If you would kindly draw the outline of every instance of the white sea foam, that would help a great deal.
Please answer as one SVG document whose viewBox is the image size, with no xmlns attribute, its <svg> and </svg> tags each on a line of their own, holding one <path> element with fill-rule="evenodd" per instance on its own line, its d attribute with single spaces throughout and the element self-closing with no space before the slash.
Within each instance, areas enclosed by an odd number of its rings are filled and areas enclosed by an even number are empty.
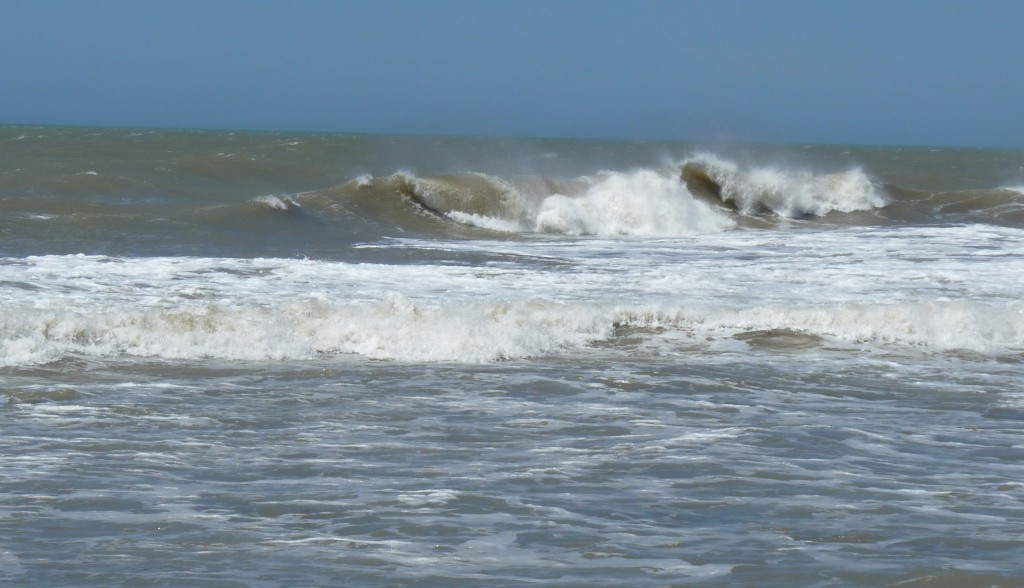
<svg viewBox="0 0 1024 588">
<path fill-rule="evenodd" d="M 355 264 L 312 260 L 191 258 L 114 258 L 90 256 L 44 256 L 0 261 L 0 282 L 6 302 L 0 307 L 0 366 L 47 363 L 74 354 L 99 357 L 213 358 L 246 360 L 323 358 L 353 354 L 378 360 L 479 362 L 577 352 L 599 341 L 614 341 L 622 332 L 657 345 L 703 347 L 723 342 L 742 349 L 746 344 L 732 337 L 749 332 L 796 332 L 847 345 L 937 352 L 967 350 L 982 353 L 1020 353 L 1024 348 L 1024 308 L 1019 279 L 1024 273 L 1024 231 L 986 226 L 826 231 L 727 231 L 693 239 L 500 242 L 473 241 L 386 243 L 380 247 L 438 247 L 527 256 L 518 261 L 466 266 L 447 264 Z"/>
<path fill-rule="evenodd" d="M 289 196 L 265 195 L 261 195 L 250 200 L 250 202 L 256 205 L 274 210 L 287 211 L 294 210 L 301 207 L 301 204 Z"/>
<path fill-rule="evenodd" d="M 668 171 L 642 169 L 629 172 L 609 172 L 577 178 L 572 184 L 583 189 L 579 192 L 561 193 L 540 193 L 523 186 L 517 186 L 494 177 L 485 177 L 501 201 L 494 203 L 495 214 L 470 213 L 457 208 L 458 201 L 450 202 L 456 207 L 446 215 L 461 223 L 504 232 L 537 232 L 578 236 L 651 236 L 674 237 L 719 232 L 735 225 L 726 216 L 694 198 L 675 174 Z M 418 180 L 417 185 L 429 201 L 438 192 L 449 188 L 427 180 Z"/>
<path fill-rule="evenodd" d="M 500 232 L 512 233 L 524 231 L 523 224 L 517 221 L 479 214 L 456 211 L 447 212 L 448 217 L 460 223 L 468 225 Z"/>
<path fill-rule="evenodd" d="M 961 349 L 983 353 L 1024 350 L 1024 305 L 988 306 L 966 302 L 910 304 L 883 306 L 770 307 L 725 309 L 642 308 L 596 303 L 569 305 L 533 300 L 503 304 L 461 301 L 448 303 L 417 301 L 394 294 L 378 302 L 359 304 L 286 303 L 276 307 L 225 305 L 210 305 L 177 309 L 59 310 L 41 311 L 23 307 L 2 310 L 3 338 L 0 342 L 0 366 L 42 364 L 73 354 L 100 357 L 138 356 L 169 359 L 300 360 L 352 353 L 369 358 L 426 361 L 484 362 L 564 352 L 613 337 L 617 326 L 639 327 L 657 332 L 667 330 L 692 343 L 722 339 L 744 332 L 779 329 L 794 330 L 854 344 L 895 344 L 941 351 Z"/>
<path fill-rule="evenodd" d="M 276 307 L 247 307 L 214 305 L 168 310 L 144 309 L 91 312 L 85 310 L 36 312 L 23 308 L 2 311 L 5 331 L 0 350 L 3 366 L 49 362 L 70 353 L 106 357 L 122 355 L 174 359 L 212 358 L 238 360 L 283 359 L 312 359 L 326 355 L 355 354 L 374 359 L 477 362 L 542 355 L 567 347 L 578 347 L 609 335 L 613 325 L 589 309 L 577 309 L 558 304 L 531 302 L 503 305 L 480 303 L 445 304 L 418 301 L 394 294 L 378 302 L 359 304 L 286 303 Z"/>
<path fill-rule="evenodd" d="M 695 197 L 680 178 L 678 165 L 663 169 L 640 169 L 627 172 L 606 172 L 577 178 L 566 184 L 571 189 L 556 193 L 544 192 L 545 186 L 513 184 L 495 177 L 483 176 L 484 182 L 493 192 L 489 204 L 493 211 L 469 210 L 460 205 L 460 199 L 476 202 L 472 189 L 458 189 L 446 181 L 409 177 L 429 207 L 442 200 L 448 216 L 458 222 L 505 232 L 539 232 L 568 235 L 673 237 L 721 232 L 736 225 L 723 212 Z M 871 177 L 859 169 L 817 175 L 808 170 L 766 166 L 746 167 L 712 154 L 699 153 L 679 164 L 698 166 L 717 185 L 723 202 L 733 204 L 742 214 L 755 214 L 768 211 L 783 217 L 822 216 L 832 212 L 862 211 L 884 206 L 887 200 L 881 189 Z"/>
<path fill-rule="evenodd" d="M 677 177 L 650 170 L 639 170 L 627 173 L 607 173 L 588 179 L 590 186 L 583 194 L 575 196 L 556 194 L 548 197 L 542 202 L 536 215 L 534 227 L 537 231 L 563 234 L 608 236 L 623 235 L 658 236 L 678 236 L 717 232 L 732 226 L 732 221 L 693 197 Z"/>
<path fill-rule="evenodd" d="M 729 337 L 750 331 L 793 331 L 827 338 L 837 342 L 856 344 L 893 344 L 923 348 L 934 352 L 960 350 L 986 353 L 1024 349 L 1024 303 L 993 306 L 961 301 L 951 302 L 929 301 L 920 303 L 882 304 L 823 304 L 812 306 L 785 306 L 725 309 L 704 309 L 695 311 L 651 313 L 624 317 L 622 324 L 652 328 L 673 328 L 690 334 L 694 340 Z"/>
<path fill-rule="evenodd" d="M 756 213 L 763 208 L 784 217 L 797 217 L 805 215 L 822 216 L 831 212 L 846 212 L 861 211 L 884 206 L 887 200 L 872 178 L 859 169 L 827 174 L 816 174 L 806 170 L 766 166 L 746 167 L 709 153 L 698 153 L 682 163 L 699 165 L 720 188 L 723 201 L 734 203 L 740 211 L 747 214 Z"/>
</svg>

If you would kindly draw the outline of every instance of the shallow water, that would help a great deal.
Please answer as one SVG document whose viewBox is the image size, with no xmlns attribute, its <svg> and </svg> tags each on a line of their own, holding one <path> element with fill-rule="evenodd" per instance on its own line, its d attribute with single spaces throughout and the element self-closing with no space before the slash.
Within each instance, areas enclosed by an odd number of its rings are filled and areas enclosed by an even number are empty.
<svg viewBox="0 0 1024 588">
<path fill-rule="evenodd" d="M 560 585 L 664 585 L 704 580 L 714 583 L 887 584 L 927 575 L 984 573 L 1005 580 L 1017 577 L 1021 549 L 1022 452 L 1019 440 L 1024 407 L 1021 391 L 999 386 L 1019 378 L 1020 365 L 971 356 L 951 362 L 947 373 L 900 364 L 894 357 L 854 362 L 839 357 L 794 363 L 793 352 L 766 353 L 753 362 L 747 354 L 725 352 L 688 363 L 684 355 L 639 360 L 627 353 L 471 366 L 366 363 L 247 364 L 60 366 L 17 372 L 6 379 L 9 401 L 4 410 L 5 573 L 26 585 L 130 584 L 146 579 L 179 585 L 504 584 L 550 581 Z"/>
</svg>

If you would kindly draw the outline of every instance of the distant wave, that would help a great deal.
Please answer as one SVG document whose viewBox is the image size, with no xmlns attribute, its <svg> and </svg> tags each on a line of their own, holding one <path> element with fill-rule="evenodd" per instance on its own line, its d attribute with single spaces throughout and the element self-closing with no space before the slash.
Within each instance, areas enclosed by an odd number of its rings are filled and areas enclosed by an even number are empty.
<svg viewBox="0 0 1024 588">
<path fill-rule="evenodd" d="M 856 166 L 821 171 L 799 166 L 753 164 L 703 151 L 663 165 L 562 177 L 553 175 L 498 175 L 471 171 L 439 175 L 424 175 L 402 170 L 385 176 L 357 175 L 345 183 L 322 187 L 302 185 L 309 171 L 301 162 L 283 165 L 270 158 L 219 153 L 171 158 L 161 173 L 179 174 L 196 194 L 182 198 L 113 168 L 91 165 L 44 178 L 36 190 L 47 198 L 25 198 L 16 192 L 0 196 L 0 211 L 10 219 L 53 219 L 68 245 L 53 252 L 71 252 L 98 234 L 114 234 L 159 243 L 238 242 L 238 250 L 255 249 L 249 236 L 260 235 L 259 251 L 278 251 L 274 243 L 300 247 L 312 254 L 325 245 L 339 248 L 384 237 L 415 236 L 471 239 L 531 235 L 578 237 L 687 237 L 740 229 L 804 225 L 819 226 L 961 223 L 982 223 L 1024 228 L 1024 186 L 936 192 L 888 184 Z M 38 228 L 26 222 L 9 230 L 9 242 L 36 243 Z M 281 186 L 296 185 L 311 191 L 291 192 Z M 49 247 L 62 240 L 48 239 Z"/>
<path fill-rule="evenodd" d="M 101 173 L 94 170 L 85 170 L 80 172 L 61 174 L 50 177 L 42 182 L 47 192 L 57 195 L 97 195 L 130 193 L 144 191 L 151 189 L 151 185 L 147 182 L 137 180 L 112 173 Z"/>
<path fill-rule="evenodd" d="M 583 179 L 587 185 L 583 193 L 576 195 L 553 194 L 542 201 L 534 220 L 534 230 L 559 234 L 612 236 L 617 235 L 675 236 L 717 232 L 731 227 L 735 224 L 719 211 L 695 199 L 677 178 L 652 170 L 640 170 L 626 173 L 607 173 Z"/>
<path fill-rule="evenodd" d="M 966 190 L 946 192 L 927 192 L 895 187 L 889 189 L 896 196 L 887 210 L 888 216 L 899 221 L 916 223 L 921 222 L 957 222 L 982 223 L 1014 227 L 1024 227 L 1024 187 L 1004 187 L 993 189 Z"/>
<path fill-rule="evenodd" d="M 563 182 L 521 180 L 517 183 L 479 174 L 462 178 L 414 180 L 413 185 L 417 200 L 450 219 L 486 229 L 509 232 L 530 232 L 569 235 L 619 236 L 679 236 L 721 231 L 734 225 L 726 216 L 692 197 L 683 184 L 671 175 L 651 170 L 638 170 L 630 172 L 607 172 Z"/>
<path fill-rule="evenodd" d="M 989 190 L 931 193 L 886 185 L 857 167 L 827 174 L 775 166 L 747 166 L 703 152 L 672 165 L 626 171 L 607 171 L 571 178 L 525 176 L 505 177 L 475 172 L 423 177 L 404 171 L 381 177 L 361 175 L 341 186 L 302 194 L 257 196 L 249 203 L 268 210 L 290 212 L 302 209 L 308 214 L 346 212 L 349 221 L 358 220 L 361 226 L 378 225 L 383 237 L 392 226 L 401 231 L 471 237 L 486 233 L 613 237 L 681 237 L 721 232 L 738 227 L 770 227 L 790 218 L 834 224 L 949 222 L 988 222 L 1013 226 L 1024 225 L 1024 189 L 1009 187 Z M 320 206 L 305 210 L 306 202 Z"/>
<path fill-rule="evenodd" d="M 224 152 L 220 152 L 212 154 L 187 155 L 171 160 L 168 167 L 186 177 L 203 178 L 239 182 L 266 180 L 279 181 L 290 178 L 300 178 L 308 174 L 316 174 L 320 171 L 319 167 L 311 164 L 293 163 L 283 163 L 270 158 Z"/>
<path fill-rule="evenodd" d="M 271 210 L 284 211 L 292 211 L 302 207 L 294 198 L 289 196 L 269 195 L 263 195 L 251 199 L 250 202 L 255 206 Z"/>
<path fill-rule="evenodd" d="M 350 183 L 351 188 L 373 192 L 390 189 L 401 193 L 411 205 L 437 217 L 492 231 L 515 233 L 542 233 L 575 236 L 684 236 L 718 232 L 737 226 L 737 215 L 752 217 L 791 217 L 824 216 L 834 212 L 865 211 L 886 205 L 887 199 L 876 181 L 859 169 L 818 175 L 802 170 L 791 171 L 778 168 L 747 168 L 709 154 L 698 154 L 677 165 L 624 171 L 609 171 L 568 179 L 529 177 L 504 178 L 480 173 L 468 173 L 424 178 L 405 172 L 382 178 L 360 177 Z"/>
</svg>

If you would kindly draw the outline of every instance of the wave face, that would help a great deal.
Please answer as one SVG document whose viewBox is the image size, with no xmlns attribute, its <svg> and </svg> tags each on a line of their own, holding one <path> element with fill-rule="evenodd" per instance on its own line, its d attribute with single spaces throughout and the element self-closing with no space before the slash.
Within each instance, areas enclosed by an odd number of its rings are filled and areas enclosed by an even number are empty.
<svg viewBox="0 0 1024 588">
<path fill-rule="evenodd" d="M 674 174 L 642 169 L 629 172 L 609 172 L 562 181 L 531 178 L 506 179 L 480 174 L 459 175 L 442 178 L 421 178 L 402 176 L 404 193 L 436 214 L 460 223 L 501 232 L 547 234 L 577 236 L 679 236 L 716 232 L 734 226 L 729 219 L 713 208 L 695 199 Z"/>
<path fill-rule="evenodd" d="M 405 172 L 379 179 L 363 178 L 353 183 L 358 190 L 375 192 L 375 199 L 386 199 L 388 190 L 398 192 L 411 204 L 442 219 L 503 233 L 540 233 L 549 235 L 675 237 L 713 233 L 737 227 L 738 215 L 769 221 L 773 218 L 822 217 L 834 212 L 867 211 L 885 206 L 887 201 L 876 182 L 860 170 L 817 175 L 804 171 L 786 171 L 773 167 L 742 169 L 738 164 L 703 154 L 674 165 L 621 172 L 608 171 L 567 179 L 528 177 L 505 178 L 479 173 L 422 178 Z"/>
</svg>

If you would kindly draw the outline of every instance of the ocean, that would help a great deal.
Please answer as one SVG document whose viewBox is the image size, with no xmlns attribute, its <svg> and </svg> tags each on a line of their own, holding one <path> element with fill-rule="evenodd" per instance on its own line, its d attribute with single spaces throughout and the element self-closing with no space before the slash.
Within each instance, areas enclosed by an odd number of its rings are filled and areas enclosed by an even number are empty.
<svg viewBox="0 0 1024 588">
<path fill-rule="evenodd" d="M 479 586 L 1024 586 L 1024 150 L 711 144 L 0 126 L 0 584 L 7 586 Z"/>
</svg>

